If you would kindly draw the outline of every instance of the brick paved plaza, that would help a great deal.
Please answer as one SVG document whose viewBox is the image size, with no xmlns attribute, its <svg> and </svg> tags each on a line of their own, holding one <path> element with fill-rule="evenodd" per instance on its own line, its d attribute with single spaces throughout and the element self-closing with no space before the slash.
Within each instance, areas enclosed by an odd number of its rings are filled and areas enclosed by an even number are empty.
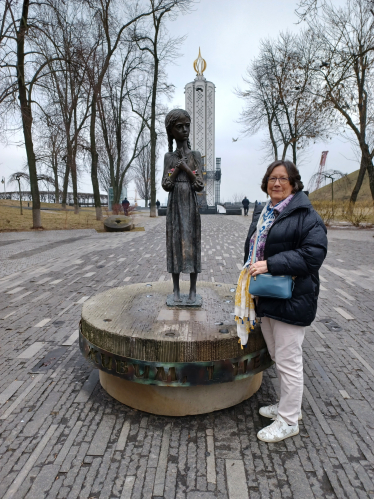
<svg viewBox="0 0 374 499">
<path fill-rule="evenodd" d="M 275 402 L 277 395 L 277 379 L 274 367 L 265 372 L 262 386 L 255 396 L 235 407 L 206 415 L 177 418 L 153 416 L 122 405 L 107 395 L 98 382 L 98 374 L 83 358 L 78 347 L 78 327 L 83 301 L 108 288 L 142 282 L 171 280 L 165 269 L 165 217 L 156 219 L 144 218 L 146 232 L 100 233 L 90 230 L 11 233 L 0 233 L 0 292 L 1 373 L 0 380 L 0 498 L 154 498 L 177 499 L 337 498 L 362 499 L 374 496 L 374 384 L 374 231 L 329 230 L 329 253 L 321 272 L 321 291 L 317 320 L 308 328 L 304 348 L 305 387 L 299 435 L 276 444 L 257 441 L 256 432 L 270 422 L 258 414 L 259 407 Z M 242 264 L 244 242 L 250 218 L 219 215 L 202 217 L 203 280 L 235 284 Z"/>
</svg>

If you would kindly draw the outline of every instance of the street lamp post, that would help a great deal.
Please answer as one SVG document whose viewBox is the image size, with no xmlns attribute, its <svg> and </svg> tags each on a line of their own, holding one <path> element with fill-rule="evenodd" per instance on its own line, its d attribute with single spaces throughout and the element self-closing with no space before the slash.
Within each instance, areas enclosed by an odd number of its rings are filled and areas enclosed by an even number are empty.
<svg viewBox="0 0 374 499">
<path fill-rule="evenodd" d="M 21 190 L 21 186 L 20 181 L 21 177 L 20 175 L 16 175 L 15 178 L 18 182 L 19 188 L 20 204 L 20 207 L 21 215 L 23 215 L 22 198 Z"/>
<path fill-rule="evenodd" d="M 331 170 L 333 171 L 328 171 L 320 173 L 319 175 L 320 175 L 326 179 L 330 179 L 331 181 L 331 193 L 332 213 L 332 219 L 334 216 L 334 181 L 336 178 L 340 179 L 344 177 L 346 177 L 346 175 L 341 172 L 336 170 Z"/>
</svg>

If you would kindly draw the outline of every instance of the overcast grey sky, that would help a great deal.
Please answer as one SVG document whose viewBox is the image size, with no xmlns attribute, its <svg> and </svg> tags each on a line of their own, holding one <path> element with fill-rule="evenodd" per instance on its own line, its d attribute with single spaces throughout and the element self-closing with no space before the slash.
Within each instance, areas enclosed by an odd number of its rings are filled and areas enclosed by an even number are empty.
<svg viewBox="0 0 374 499">
<path fill-rule="evenodd" d="M 244 137 L 234 143 L 231 139 L 240 136 L 240 126 L 237 122 L 243 103 L 234 93 L 235 86 L 242 85 L 242 78 L 249 63 L 258 53 L 259 42 L 261 38 L 276 36 L 280 30 L 290 30 L 296 32 L 301 28 L 296 23 L 295 9 L 297 2 L 293 0 L 237 0 L 233 1 L 221 0 L 200 0 L 193 12 L 169 23 L 169 28 L 172 35 L 189 34 L 181 50 L 182 55 L 175 65 L 170 65 L 168 69 L 169 80 L 176 88 L 174 97 L 168 105 L 172 108 L 177 106 L 184 107 L 184 85 L 196 77 L 192 65 L 198 54 L 198 48 L 207 62 L 205 77 L 216 85 L 216 156 L 222 158 L 222 170 L 221 197 L 227 201 L 236 193 L 245 194 L 251 200 L 266 199 L 259 186 L 267 164 L 262 149 L 261 134 L 251 137 Z M 329 150 L 326 167 L 349 172 L 356 170 L 358 166 L 350 145 L 344 142 L 343 138 L 337 137 L 327 143 L 318 142 L 310 147 L 300 167 L 302 178 L 306 186 L 311 175 L 316 171 L 322 150 Z M 11 173 L 21 168 L 25 161 L 24 149 L 0 145 L 0 176 L 8 177 Z M 88 173 L 80 182 L 79 191 L 93 192 Z M 159 186 L 158 195 L 161 202 L 168 197 Z M 130 195 L 133 195 L 133 189 L 130 185 Z"/>
</svg>

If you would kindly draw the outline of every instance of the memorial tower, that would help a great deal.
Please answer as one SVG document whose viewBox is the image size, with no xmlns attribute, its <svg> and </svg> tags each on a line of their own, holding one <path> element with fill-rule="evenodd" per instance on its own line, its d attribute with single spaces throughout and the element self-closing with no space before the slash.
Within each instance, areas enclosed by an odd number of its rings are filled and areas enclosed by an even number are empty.
<svg viewBox="0 0 374 499">
<path fill-rule="evenodd" d="M 215 197 L 215 167 L 216 163 L 215 158 L 215 85 L 204 77 L 204 72 L 207 66 L 206 61 L 201 57 L 200 47 L 198 58 L 194 61 L 193 66 L 196 72 L 196 76 L 193 82 L 188 83 L 185 87 L 185 108 L 191 117 L 191 125 L 190 140 L 192 149 L 200 152 L 203 158 L 203 172 L 205 188 L 206 202 L 207 206 L 214 206 L 216 201 Z"/>
</svg>

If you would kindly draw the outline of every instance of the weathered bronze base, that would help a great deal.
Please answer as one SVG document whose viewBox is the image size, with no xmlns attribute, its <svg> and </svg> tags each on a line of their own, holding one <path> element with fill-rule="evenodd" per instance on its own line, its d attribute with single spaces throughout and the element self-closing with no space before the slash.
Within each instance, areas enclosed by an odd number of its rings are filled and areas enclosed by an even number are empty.
<svg viewBox="0 0 374 499">
<path fill-rule="evenodd" d="M 232 382 L 206 386 L 172 387 L 149 385 L 143 385 L 117 377 L 100 370 L 100 382 L 103 388 L 114 398 L 120 402 L 135 409 L 154 414 L 169 416 L 181 416 L 202 414 L 227 408 L 238 404 L 252 396 L 260 388 L 262 381 L 262 372 L 247 378 L 238 380 Z"/>
</svg>

